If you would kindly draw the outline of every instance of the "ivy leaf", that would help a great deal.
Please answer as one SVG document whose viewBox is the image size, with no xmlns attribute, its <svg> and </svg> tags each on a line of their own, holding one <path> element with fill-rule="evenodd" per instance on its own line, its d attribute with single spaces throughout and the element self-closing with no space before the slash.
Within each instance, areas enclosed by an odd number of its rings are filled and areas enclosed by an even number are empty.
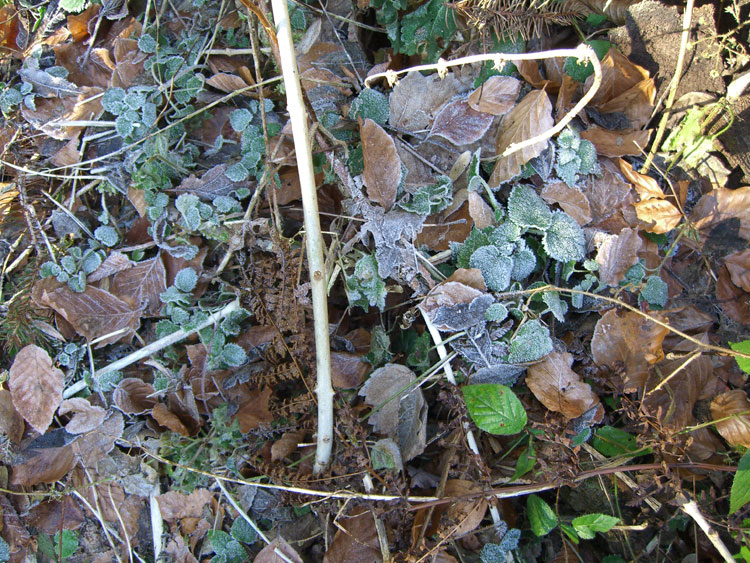
<svg viewBox="0 0 750 563">
<path fill-rule="evenodd" d="M 579 261 L 585 257 L 585 240 L 583 231 L 573 218 L 561 211 L 557 210 L 552 215 L 550 224 L 544 235 L 542 242 L 545 250 L 552 258 L 561 262 L 567 262 L 572 260 Z"/>
<path fill-rule="evenodd" d="M 552 213 L 544 200 L 531 188 L 525 185 L 517 184 L 512 190 L 508 200 L 508 215 L 511 221 L 520 227 L 535 228 L 545 230 L 550 227 L 552 220 Z"/>
<path fill-rule="evenodd" d="M 464 397 L 469 414 L 477 427 L 492 434 L 501 435 L 510 435 L 520 433 L 527 423 L 527 415 L 520 401 L 509 387 L 499 384 L 480 384 L 464 386 L 461 390 Z"/>
<path fill-rule="evenodd" d="M 549 331 L 539 320 L 533 319 L 522 325 L 510 343 L 508 361 L 511 364 L 517 364 L 531 362 L 539 359 L 552 352 L 553 346 Z"/>
<path fill-rule="evenodd" d="M 532 531 L 538 538 L 546 535 L 556 528 L 558 524 L 558 520 L 557 516 L 549 505 L 537 495 L 532 494 L 527 497 L 527 511 Z"/>
<path fill-rule="evenodd" d="M 583 539 L 593 539 L 596 532 L 606 532 L 612 529 L 620 520 L 619 518 L 599 513 L 593 513 L 577 517 L 572 520 L 572 524 L 579 536 Z"/>
</svg>

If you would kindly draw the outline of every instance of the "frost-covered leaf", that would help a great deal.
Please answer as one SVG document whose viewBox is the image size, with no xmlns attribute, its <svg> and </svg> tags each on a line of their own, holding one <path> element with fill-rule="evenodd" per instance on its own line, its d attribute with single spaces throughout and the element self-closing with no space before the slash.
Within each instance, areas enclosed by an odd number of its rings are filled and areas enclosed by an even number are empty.
<svg viewBox="0 0 750 563">
<path fill-rule="evenodd" d="M 599 249 L 595 257 L 601 282 L 615 288 L 625 277 L 630 268 L 638 262 L 637 254 L 642 245 L 642 241 L 635 230 L 628 228 L 623 228 L 618 235 L 596 234 L 594 240 Z"/>
<path fill-rule="evenodd" d="M 560 299 L 559 293 L 550 291 L 542 293 L 542 299 L 547 306 L 549 310 L 558 321 L 564 322 L 568 307 L 566 303 Z"/>
<path fill-rule="evenodd" d="M 120 298 L 126 297 L 134 300 L 134 302 L 145 307 L 144 313 L 148 315 L 156 315 L 160 312 L 162 305 L 158 296 L 166 290 L 166 271 L 160 255 L 154 258 L 145 260 L 134 265 L 130 268 L 115 275 L 110 290 L 112 294 Z"/>
<path fill-rule="evenodd" d="M 26 83 L 33 85 L 35 94 L 44 98 L 60 98 L 78 95 L 81 91 L 75 84 L 60 76 L 56 76 L 54 72 L 48 72 L 52 69 L 42 70 L 39 66 L 39 59 L 32 56 L 26 58 L 25 65 L 17 72 Z"/>
<path fill-rule="evenodd" d="M 549 354 L 553 349 L 553 344 L 550 336 L 549 329 L 538 320 L 532 319 L 521 326 L 515 336 L 510 343 L 508 359 L 508 363 L 515 364 L 526 363 L 535 361 Z"/>
<path fill-rule="evenodd" d="M 346 278 L 346 283 L 350 302 L 352 306 L 359 306 L 366 310 L 371 306 L 377 306 L 381 311 L 385 309 L 385 297 L 387 293 L 385 287 L 385 283 L 379 275 L 378 267 L 378 263 L 375 255 L 366 255 L 357 262 L 352 276 Z"/>
<path fill-rule="evenodd" d="M 491 244 L 490 237 L 485 231 L 474 228 L 463 243 L 452 243 L 451 247 L 455 262 L 458 268 L 468 268 L 470 259 L 475 250 L 483 246 Z"/>
<path fill-rule="evenodd" d="M 350 107 L 349 118 L 355 121 L 357 118 L 370 119 L 382 127 L 385 126 L 390 115 L 390 108 L 388 98 L 382 93 L 370 88 L 364 88 L 352 102 Z"/>
<path fill-rule="evenodd" d="M 438 213 L 450 205 L 453 200 L 453 183 L 449 176 L 440 176 L 437 183 L 421 187 L 413 194 L 411 202 L 399 202 L 398 206 L 404 209 L 404 210 L 426 216 Z"/>
<path fill-rule="evenodd" d="M 524 245 L 521 249 L 513 253 L 513 268 L 511 274 L 511 279 L 518 281 L 523 281 L 535 270 L 537 262 L 535 254 Z"/>
<path fill-rule="evenodd" d="M 561 211 L 554 211 L 552 215 L 550 224 L 543 237 L 542 242 L 545 250 L 552 258 L 561 262 L 576 261 L 581 261 L 585 256 L 586 245 L 583 231 L 573 218 Z"/>
<path fill-rule="evenodd" d="M 658 275 L 648 276 L 645 284 L 640 291 L 640 297 L 651 305 L 660 307 L 664 307 L 668 299 L 668 286 Z"/>
<path fill-rule="evenodd" d="M 230 124 L 235 132 L 243 132 L 250 124 L 254 115 L 248 108 L 241 108 L 233 111 L 230 115 Z"/>
<path fill-rule="evenodd" d="M 531 187 L 517 183 L 513 188 L 508 200 L 508 216 L 512 222 L 521 227 L 534 228 L 545 230 L 550 227 L 552 219 L 552 213 L 547 205 Z"/>
<path fill-rule="evenodd" d="M 588 224 L 592 219 L 592 215 L 590 205 L 587 197 L 578 189 L 570 187 L 561 181 L 553 183 L 545 184 L 540 195 L 547 202 L 551 204 L 556 203 L 568 214 L 575 219 L 578 224 L 582 226 Z"/>
<path fill-rule="evenodd" d="M 181 291 L 189 293 L 195 288 L 199 277 L 193 268 L 183 268 L 175 275 L 174 285 Z"/>
<path fill-rule="evenodd" d="M 585 412 L 600 405 L 599 399 L 588 384 L 584 383 L 581 377 L 571 369 L 573 358 L 569 353 L 552 352 L 541 361 L 528 367 L 527 372 L 526 383 L 536 398 L 550 410 L 562 413 L 568 420 L 579 417 Z"/>
<path fill-rule="evenodd" d="M 488 113 L 483 113 L 472 109 L 466 100 L 460 99 L 446 104 L 435 117 L 429 136 L 441 136 L 457 146 L 467 145 L 475 142 L 482 138 L 493 122 L 494 116 Z"/>
<path fill-rule="evenodd" d="M 115 115 L 119 115 L 125 111 L 126 107 L 124 101 L 126 94 L 125 90 L 119 87 L 113 87 L 106 90 L 103 95 L 101 101 L 102 107 L 107 111 Z"/>
<path fill-rule="evenodd" d="M 51 423 L 55 412 L 62 400 L 64 375 L 62 371 L 54 366 L 49 354 L 43 349 L 33 344 L 29 344 L 20 350 L 16 355 L 9 371 L 9 388 L 13 404 L 18 413 L 40 434 L 44 434 Z"/>
<path fill-rule="evenodd" d="M 412 71 L 397 83 L 389 97 L 390 111 L 389 123 L 392 127 L 414 133 L 415 132 L 429 129 L 436 113 L 441 107 L 462 90 L 462 84 L 450 73 L 443 80 L 435 73 L 425 76 L 421 72 Z"/>
<path fill-rule="evenodd" d="M 499 250 L 494 246 L 484 246 L 477 249 L 471 256 L 469 263 L 469 267 L 480 269 L 483 277 L 488 288 L 493 291 L 504 291 L 510 285 L 511 275 L 513 271 L 513 259 L 508 256 L 501 255 Z"/>
<path fill-rule="evenodd" d="M 117 232 L 113 227 L 109 226 L 102 225 L 94 231 L 94 237 L 100 242 L 106 246 L 110 247 L 114 246 L 118 243 L 119 239 Z"/>
<path fill-rule="evenodd" d="M 485 312 L 485 317 L 488 321 L 497 322 L 502 322 L 508 315 L 508 311 L 506 307 L 501 303 L 493 303 Z"/>
<path fill-rule="evenodd" d="M 243 164 L 238 162 L 228 166 L 225 172 L 226 177 L 230 179 L 233 182 L 241 182 L 246 181 L 250 173 L 250 172 Z"/>
<path fill-rule="evenodd" d="M 497 137 L 496 144 L 497 154 L 502 154 L 510 145 L 525 141 L 553 127 L 554 123 L 552 116 L 552 105 L 546 92 L 542 90 L 533 90 L 522 99 L 504 118 Z M 547 141 L 541 141 L 505 157 L 501 157 L 497 162 L 491 176 L 489 183 L 493 188 L 513 178 L 521 173 L 521 167 L 542 152 L 547 145 Z"/>
<path fill-rule="evenodd" d="M 369 199 L 381 205 L 384 209 L 389 210 L 395 202 L 398 188 L 402 178 L 402 165 L 393 140 L 384 129 L 371 119 L 366 119 L 360 130 L 364 161 L 364 168 L 363 177 Z"/>
<path fill-rule="evenodd" d="M 444 330 L 459 331 L 483 323 L 485 318 L 485 313 L 494 300 L 490 295 L 484 294 L 477 297 L 467 304 L 459 303 L 455 305 L 441 307 L 435 312 L 432 320 L 436 326 Z"/>
<path fill-rule="evenodd" d="M 508 76 L 491 76 L 479 87 L 472 92 L 467 100 L 469 104 L 475 111 L 491 114 L 496 116 L 503 115 L 512 109 L 516 102 L 520 89 L 521 84 L 518 79 Z"/>
<path fill-rule="evenodd" d="M 402 45 L 399 51 L 407 55 L 414 55 L 418 53 L 423 53 L 428 61 L 435 61 L 448 45 L 456 29 L 456 19 L 455 12 L 440 0 L 430 0 L 401 18 L 401 32 L 400 37 Z M 442 40 L 439 45 L 438 40 Z"/>
<path fill-rule="evenodd" d="M 492 434 L 501 435 L 512 435 L 521 432 L 527 423 L 527 415 L 520 401 L 510 388 L 499 384 L 481 384 L 477 385 L 468 385 L 461 388 L 469 414 L 477 427 Z"/>
</svg>

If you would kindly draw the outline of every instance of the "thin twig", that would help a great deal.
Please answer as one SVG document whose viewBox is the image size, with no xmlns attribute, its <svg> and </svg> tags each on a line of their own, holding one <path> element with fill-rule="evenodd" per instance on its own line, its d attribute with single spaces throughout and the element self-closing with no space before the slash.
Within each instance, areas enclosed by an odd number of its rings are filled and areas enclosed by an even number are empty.
<svg viewBox="0 0 750 563">
<path fill-rule="evenodd" d="M 685 494 L 679 493 L 676 499 L 681 509 L 694 520 L 703 531 L 722 557 L 728 563 L 734 563 L 735 559 L 720 537 L 717 531 L 713 529 L 709 522 L 705 518 L 702 514 L 697 504 L 694 500 L 689 500 Z"/>
<path fill-rule="evenodd" d="M 318 474 L 329 464 L 333 441 L 333 390 L 331 382 L 331 368 L 324 251 L 324 246 L 319 219 L 314 169 L 308 135 L 308 118 L 303 99 L 296 60 L 287 4 L 286 0 L 272 0 L 273 13 L 277 31 L 278 45 L 287 100 L 287 108 L 292 126 L 297 164 L 300 180 L 307 245 L 307 254 L 311 285 L 315 333 L 318 412 L 317 444 L 314 473 Z"/>
</svg>

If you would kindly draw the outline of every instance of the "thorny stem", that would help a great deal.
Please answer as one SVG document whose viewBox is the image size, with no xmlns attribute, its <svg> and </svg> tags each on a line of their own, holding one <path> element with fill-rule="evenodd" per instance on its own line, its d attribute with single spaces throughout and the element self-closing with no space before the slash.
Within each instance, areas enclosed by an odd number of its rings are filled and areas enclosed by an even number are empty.
<svg viewBox="0 0 750 563">
<path fill-rule="evenodd" d="M 324 247 L 319 218 L 314 171 L 308 133 L 307 116 L 299 78 L 287 5 L 286 0 L 272 0 L 273 15 L 277 26 L 278 47 L 287 100 L 287 108 L 292 126 L 296 157 L 300 180 L 307 245 L 307 254 L 313 304 L 316 356 L 318 411 L 317 446 L 313 473 L 318 474 L 329 464 L 333 442 L 333 390 L 331 382 L 331 369 L 325 264 L 324 259 Z"/>
<path fill-rule="evenodd" d="M 551 50 L 521 54 L 497 53 L 469 56 L 447 61 L 440 59 L 437 63 L 411 67 L 398 71 L 391 70 L 369 76 L 365 81 L 365 85 L 369 87 L 370 82 L 385 77 L 391 85 L 396 82 L 397 76 L 411 71 L 436 70 L 441 77 L 445 76 L 449 67 L 493 60 L 497 66 L 509 61 L 533 60 L 563 57 L 574 57 L 580 60 L 591 62 L 594 69 L 594 79 L 590 88 L 575 106 L 552 128 L 522 142 L 510 144 L 499 157 L 504 158 L 518 151 L 549 139 L 564 129 L 586 106 L 593 98 L 601 85 L 602 77 L 601 65 L 596 54 L 592 48 L 584 43 L 573 49 L 567 49 Z"/>
</svg>

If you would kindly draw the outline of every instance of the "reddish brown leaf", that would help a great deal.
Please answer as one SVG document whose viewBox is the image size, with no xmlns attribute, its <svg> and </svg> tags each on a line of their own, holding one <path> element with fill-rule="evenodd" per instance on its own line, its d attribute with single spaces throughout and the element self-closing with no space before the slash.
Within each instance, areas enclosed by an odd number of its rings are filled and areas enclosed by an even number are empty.
<svg viewBox="0 0 750 563">
<path fill-rule="evenodd" d="M 124 429 L 124 420 L 122 414 L 118 412 L 114 412 L 97 428 L 87 433 L 82 436 L 72 444 L 74 452 L 79 459 L 82 465 L 87 468 L 95 467 L 98 462 L 111 452 L 114 447 L 115 441 L 121 437 Z"/>
<path fill-rule="evenodd" d="M 175 563 L 198 563 L 198 560 L 191 554 L 189 547 L 181 535 L 175 534 L 165 547 L 165 551 L 172 559 Z"/>
<path fill-rule="evenodd" d="M 137 305 L 145 305 L 144 314 L 151 315 L 159 315 L 162 305 L 159 296 L 166 291 L 166 271 L 160 255 L 153 258 L 137 263 L 131 268 L 116 275 L 110 289 L 112 294 L 121 299 L 130 299 Z"/>
<path fill-rule="evenodd" d="M 728 220 L 739 219 L 739 230 L 736 235 L 746 240 L 750 240 L 750 185 L 733 190 L 722 188 L 716 189 L 703 196 L 694 207 L 690 217 L 693 223 L 705 237 L 713 229 Z"/>
<path fill-rule="evenodd" d="M 127 414 L 142 414 L 151 410 L 156 404 L 156 398 L 151 396 L 154 392 L 153 386 L 137 378 L 124 378 L 118 385 L 113 394 L 113 400 L 118 409 Z"/>
<path fill-rule="evenodd" d="M 366 119 L 360 130 L 364 161 L 364 168 L 363 177 L 370 200 L 379 204 L 387 210 L 391 208 L 395 202 L 398 187 L 402 177 L 401 161 L 398 155 L 394 141 L 383 128 L 370 119 Z"/>
<path fill-rule="evenodd" d="M 51 423 L 55 412 L 62 400 L 62 395 L 64 380 L 64 375 L 62 371 L 55 368 L 49 355 L 45 350 L 35 345 L 30 344 L 21 349 L 16 356 L 9 372 L 9 387 L 14 407 L 23 418 L 40 434 L 44 434 Z"/>
<path fill-rule="evenodd" d="M 324 563 L 344 563 L 381 562 L 382 558 L 374 519 L 370 510 L 363 506 L 353 508 L 351 516 L 338 518 L 336 533 L 323 559 Z"/>
<path fill-rule="evenodd" d="M 559 123 L 563 118 L 573 107 L 573 98 L 578 89 L 579 83 L 574 79 L 568 75 L 564 74 L 555 106 L 555 122 Z"/>
<path fill-rule="evenodd" d="M 491 114 L 497 116 L 503 115 L 512 109 L 516 102 L 520 90 L 521 82 L 515 78 L 506 76 L 492 76 L 483 83 L 483 85 L 473 91 L 468 98 L 468 102 L 471 108 L 479 112 Z"/>
<path fill-rule="evenodd" d="M 573 362 L 573 356 L 566 352 L 552 352 L 540 362 L 529 366 L 527 373 L 526 382 L 535 397 L 551 411 L 559 412 L 568 419 L 576 418 L 595 406 L 600 406 L 599 399 L 588 384 L 584 383 L 579 375 L 570 368 Z"/>
<path fill-rule="evenodd" d="M 649 225 L 645 228 L 646 231 L 658 234 L 663 234 L 669 232 L 679 224 L 683 217 L 679 209 L 672 203 L 666 200 L 648 199 L 650 200 L 636 202 L 634 205 L 638 218 Z"/>
<path fill-rule="evenodd" d="M 58 409 L 58 415 L 64 415 L 73 412 L 73 417 L 65 426 L 66 431 L 72 434 L 82 434 L 98 428 L 104 420 L 107 414 L 105 410 L 101 407 L 93 405 L 84 398 L 73 398 L 62 401 Z"/>
<path fill-rule="evenodd" d="M 654 102 L 656 94 L 656 89 L 654 83 L 654 79 L 650 78 L 639 82 L 596 109 L 602 113 L 608 113 L 619 112 L 624 113 L 630 122 L 630 127 L 634 130 L 641 130 L 649 121 L 654 108 Z"/>
<path fill-rule="evenodd" d="M 602 173 L 599 177 L 592 175 L 587 178 L 581 189 L 589 202 L 592 216 L 592 226 L 599 226 L 622 210 L 628 208 L 634 200 L 630 183 L 624 180 L 618 168 L 608 159 L 600 159 L 602 167 Z M 615 235 L 620 230 L 621 226 L 615 230 L 607 230 Z"/>
<path fill-rule="evenodd" d="M 108 292 L 88 285 L 83 293 L 74 292 L 65 285 L 51 290 L 43 289 L 40 300 L 43 305 L 52 308 L 71 324 L 76 331 L 89 341 L 121 330 L 123 331 L 103 339 L 95 346 L 98 348 L 125 338 L 130 338 L 139 325 L 139 320 L 142 312 L 140 307 L 131 305 Z M 133 269 L 121 274 L 126 274 Z"/>
<path fill-rule="evenodd" d="M 273 421 L 273 417 L 269 409 L 269 400 L 272 391 L 270 387 L 266 387 L 262 390 L 253 391 L 253 396 L 242 403 L 233 420 L 238 420 L 241 431 L 244 433 L 256 428 L 261 424 L 268 424 Z"/>
<path fill-rule="evenodd" d="M 592 101 L 592 105 L 601 105 L 611 100 L 640 82 L 649 78 L 649 74 L 647 70 L 631 62 L 613 46 L 601 62 L 602 72 L 602 79 L 601 84 Z M 590 88 L 594 79 L 592 74 L 586 81 L 585 85 L 586 91 Z"/>
<path fill-rule="evenodd" d="M 74 530 L 80 527 L 85 521 L 84 515 L 77 502 L 73 499 L 72 495 L 65 495 L 61 501 L 53 500 L 43 502 L 29 509 L 28 523 L 36 529 L 49 535 L 53 535 L 63 529 Z"/>
<path fill-rule="evenodd" d="M 472 230 L 473 222 L 469 212 L 468 193 L 455 209 L 450 208 L 438 214 L 428 217 L 422 230 L 417 237 L 416 245 L 426 245 L 434 251 L 446 250 L 450 249 L 450 242 L 463 242 Z M 460 197 L 460 192 L 454 196 L 454 204 Z"/>
<path fill-rule="evenodd" d="M 725 258 L 725 264 L 728 270 L 733 283 L 747 292 L 750 292 L 750 248 L 742 251 L 736 252 L 730 255 Z"/>
<path fill-rule="evenodd" d="M 17 411 L 13 405 L 10 391 L 6 389 L 0 389 L 0 430 L 5 433 L 10 441 L 15 444 L 20 443 L 23 435 L 25 427 L 23 417 Z"/>
<path fill-rule="evenodd" d="M 425 508 L 417 511 L 412 529 L 412 543 L 414 544 L 420 534 L 422 526 L 427 526 L 425 537 L 432 536 L 440 531 L 440 525 L 443 515 L 446 514 L 446 520 L 452 524 L 449 530 L 450 534 L 459 537 L 469 533 L 477 528 L 483 519 L 487 509 L 487 500 L 483 497 L 459 501 L 449 505 L 441 504 L 434 508 L 429 522 L 425 522 L 429 510 Z M 448 479 L 445 485 L 444 496 L 448 498 L 453 497 L 459 497 L 479 492 L 483 489 L 478 483 L 472 481 L 460 479 Z"/>
<path fill-rule="evenodd" d="M 527 94 L 504 118 L 496 142 L 496 148 L 497 154 L 502 154 L 510 145 L 525 141 L 552 128 L 554 124 L 552 116 L 552 106 L 547 93 L 543 90 L 534 90 Z M 547 145 L 546 140 L 534 144 L 510 155 L 499 159 L 496 164 L 489 182 L 492 187 L 497 186 L 519 174 L 522 166 L 542 152 Z"/>
<path fill-rule="evenodd" d="M 174 190 L 176 193 L 191 193 L 199 197 L 205 201 L 211 201 L 218 196 L 229 196 L 231 193 L 239 188 L 251 188 L 253 184 L 249 181 L 234 182 L 227 177 L 225 173 L 228 166 L 227 164 L 221 164 L 211 168 L 203 173 L 199 179 L 192 174 L 183 180 Z"/>
<path fill-rule="evenodd" d="M 634 229 L 625 228 L 617 235 L 608 235 L 604 233 L 597 233 L 594 238 L 598 248 L 596 260 L 599 265 L 599 276 L 601 281 L 612 287 L 617 287 L 624 278 L 627 272 L 638 260 L 638 252 L 641 248 L 643 242 Z"/>
<path fill-rule="evenodd" d="M 436 116 L 429 135 L 441 136 L 457 146 L 467 145 L 475 142 L 482 138 L 493 122 L 494 116 L 488 113 L 483 113 L 473 109 L 466 100 L 456 100 L 445 105 Z"/>
<path fill-rule="evenodd" d="M 549 203 L 557 203 L 568 214 L 575 219 L 578 224 L 582 226 L 590 222 L 592 218 L 591 210 L 589 202 L 587 198 L 580 190 L 573 188 L 562 182 L 558 182 L 550 184 L 545 184 L 540 194 L 543 199 Z"/>
<path fill-rule="evenodd" d="M 5 494 L 0 497 L 0 509 L 2 512 L 2 535 L 9 546 L 9 550 L 13 557 L 12 561 L 21 561 L 26 559 L 23 556 L 25 548 L 30 544 L 32 538 L 21 521 L 13 505 Z M 17 558 L 20 554 L 21 558 Z"/>
<path fill-rule="evenodd" d="M 482 229 L 492 225 L 495 221 L 494 211 L 476 191 L 470 191 L 468 195 L 469 213 L 477 228 Z"/>
<path fill-rule="evenodd" d="M 101 10 L 101 6 L 97 4 L 93 4 L 79 14 L 67 14 L 67 27 L 70 32 L 74 42 L 81 42 L 89 36 L 89 24 L 93 18 L 97 16 Z"/>
<path fill-rule="evenodd" d="M 290 562 L 295 563 L 303 563 L 302 559 L 292 546 L 284 540 L 281 536 L 277 536 L 267 545 L 260 551 L 253 561 L 253 563 L 281 563 L 285 561 L 279 555 L 275 553 L 277 549 L 283 553 Z"/>
<path fill-rule="evenodd" d="M 156 422 L 172 431 L 184 436 L 189 436 L 191 435 L 188 429 L 175 413 L 171 412 L 164 403 L 158 403 L 152 408 L 151 415 Z"/>
<path fill-rule="evenodd" d="M 667 328 L 662 327 L 638 314 L 628 311 L 619 314 L 614 310 L 609 310 L 597 322 L 591 344 L 592 357 L 598 366 L 607 366 L 614 370 L 620 370 L 623 381 L 623 391 L 627 393 L 638 391 L 644 384 L 648 375 L 649 366 L 660 361 L 664 356 L 661 344 L 668 332 Z"/>
<path fill-rule="evenodd" d="M 19 29 L 18 12 L 13 5 L 8 4 L 0 7 L 0 47 L 7 49 L 14 50 L 18 48 L 16 41 Z"/>
<path fill-rule="evenodd" d="M 11 484 L 21 486 L 30 487 L 42 483 L 53 483 L 63 478 L 73 467 L 75 463 L 75 457 L 71 444 L 60 447 L 51 447 L 25 451 L 21 455 L 21 462 L 14 465 L 12 471 Z"/>
<path fill-rule="evenodd" d="M 522 60 L 514 63 L 518 69 L 522 77 L 535 88 L 548 90 L 552 92 L 555 91 L 557 86 L 552 81 L 544 79 L 541 74 L 538 61 L 534 60 Z"/>
<path fill-rule="evenodd" d="M 362 359 L 360 355 L 353 354 L 345 352 L 331 352 L 331 371 L 332 383 L 335 389 L 355 388 L 359 386 L 364 380 L 370 369 L 370 365 Z"/>
<path fill-rule="evenodd" d="M 197 518 L 202 516 L 205 507 L 209 504 L 213 497 L 213 493 L 206 489 L 196 489 L 188 495 L 175 491 L 171 491 L 156 497 L 163 520 L 173 522 L 184 518 L 193 517 Z"/>
<path fill-rule="evenodd" d="M 92 283 L 101 280 L 110 276 L 129 269 L 133 267 L 133 263 L 131 261 L 126 255 L 116 251 L 114 251 L 109 254 L 98 268 L 87 277 L 87 283 Z"/>
<path fill-rule="evenodd" d="M 205 80 L 206 84 L 223 92 L 230 93 L 250 86 L 241 78 L 233 74 L 225 73 L 217 73 Z M 249 95 L 249 91 L 244 94 Z"/>
<path fill-rule="evenodd" d="M 721 394 L 714 398 L 710 405 L 712 417 L 715 422 L 716 429 L 731 446 L 739 446 L 750 447 L 750 403 L 747 394 L 741 388 Z"/>
<path fill-rule="evenodd" d="M 750 324 L 750 293 L 744 291 L 736 285 L 732 283 L 730 273 L 726 266 L 722 266 L 718 272 L 718 278 L 716 284 L 716 297 L 723 313 L 733 320 L 744 325 Z"/>
<path fill-rule="evenodd" d="M 639 130 L 633 131 L 629 130 L 615 131 L 608 130 L 594 125 L 585 130 L 580 133 L 580 137 L 593 143 L 598 154 L 602 156 L 613 157 L 619 157 L 629 155 L 637 156 L 643 153 L 649 141 L 651 130 Z"/>
<path fill-rule="evenodd" d="M 302 442 L 305 436 L 306 432 L 305 430 L 299 430 L 295 431 L 285 432 L 280 439 L 274 442 L 271 448 L 271 457 L 272 461 L 279 461 L 298 450 L 298 445 Z"/>
<path fill-rule="evenodd" d="M 103 111 L 101 105 L 101 98 L 97 95 L 102 93 L 102 88 L 85 86 L 80 88 L 81 93 L 76 96 L 59 98 L 45 98 L 37 97 L 35 101 L 36 109 L 32 110 L 23 105 L 21 111 L 23 118 L 33 126 L 56 140 L 69 140 L 81 132 L 83 128 L 79 126 L 64 126 L 57 123 L 62 122 L 97 119 Z"/>
<path fill-rule="evenodd" d="M 630 163 L 621 158 L 618 161 L 619 169 L 626 179 L 630 181 L 638 194 L 641 201 L 652 199 L 664 199 L 665 195 L 658 183 L 654 178 L 640 173 L 634 170 Z"/>
</svg>

